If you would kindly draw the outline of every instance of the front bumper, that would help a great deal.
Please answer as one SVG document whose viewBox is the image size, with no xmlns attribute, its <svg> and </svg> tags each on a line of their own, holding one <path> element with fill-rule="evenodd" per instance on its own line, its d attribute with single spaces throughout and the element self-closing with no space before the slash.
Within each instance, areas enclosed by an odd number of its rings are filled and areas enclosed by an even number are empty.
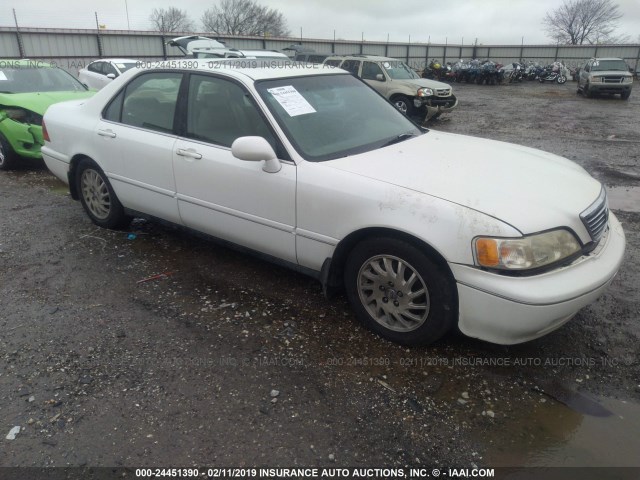
<svg viewBox="0 0 640 480">
<path fill-rule="evenodd" d="M 578 259 L 569 265 L 543 274 L 524 277 L 506 276 L 463 265 L 451 264 L 451 269 L 457 282 L 459 302 L 459 328 L 465 335 L 499 344 L 513 344 L 525 342 L 542 336 L 558 328 L 569 320 L 581 309 L 601 296 L 614 278 L 622 262 L 625 248 L 625 237 L 621 225 L 614 215 L 610 213 L 608 234 L 602 238 L 601 243 L 593 252 Z"/>
<path fill-rule="evenodd" d="M 450 112 L 458 106 L 458 99 L 453 95 L 446 97 L 428 97 L 423 99 L 419 98 L 414 98 L 414 106 L 417 108 L 425 107 L 427 114 L 425 120 L 428 120 L 437 115 Z"/>
<path fill-rule="evenodd" d="M 17 122 L 10 119 L 6 119 L 1 122 L 0 130 L 10 144 L 16 154 L 23 157 L 38 159 L 42 158 L 40 150 L 42 145 L 44 144 L 42 134 L 42 126 Z"/>
<path fill-rule="evenodd" d="M 626 92 L 630 92 L 633 84 L 622 84 L 600 83 L 589 83 L 589 88 L 592 92 L 600 94 L 621 94 Z"/>
</svg>

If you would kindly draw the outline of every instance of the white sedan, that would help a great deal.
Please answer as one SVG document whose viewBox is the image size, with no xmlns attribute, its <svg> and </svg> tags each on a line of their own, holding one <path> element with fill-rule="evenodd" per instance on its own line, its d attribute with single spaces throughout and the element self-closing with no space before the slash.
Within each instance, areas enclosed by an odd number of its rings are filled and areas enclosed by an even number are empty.
<svg viewBox="0 0 640 480">
<path fill-rule="evenodd" d="M 136 67 L 140 62 L 136 60 L 128 59 L 101 59 L 89 63 L 86 67 L 79 70 L 78 75 L 79 80 L 89 88 L 95 90 L 99 90 L 106 86 L 113 80 L 128 70 Z"/>
<path fill-rule="evenodd" d="M 535 339 L 561 326 L 605 291 L 622 263 L 626 240 L 620 224 L 608 208 L 604 187 L 573 162 L 559 156 L 515 145 L 419 128 L 360 80 L 341 70 L 306 67 L 234 68 L 228 64 L 200 62 L 200 68 L 131 70 L 87 100 L 55 104 L 45 113 L 43 156 L 50 171 L 69 184 L 72 197 L 80 200 L 90 219 L 99 226 L 113 228 L 125 226 L 133 216 L 155 217 L 205 233 L 317 277 L 328 294 L 343 288 L 358 318 L 380 335 L 403 344 L 425 344 L 435 341 L 456 325 L 466 335 L 505 345 Z"/>
</svg>

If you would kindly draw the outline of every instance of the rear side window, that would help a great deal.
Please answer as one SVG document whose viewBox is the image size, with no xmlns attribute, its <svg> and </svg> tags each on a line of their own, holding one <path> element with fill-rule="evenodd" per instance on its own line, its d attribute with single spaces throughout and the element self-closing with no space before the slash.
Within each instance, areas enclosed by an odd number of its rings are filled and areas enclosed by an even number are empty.
<svg viewBox="0 0 640 480">
<path fill-rule="evenodd" d="M 159 72 L 140 75 L 130 82 L 125 88 L 121 116 L 121 122 L 128 125 L 163 132 L 172 132 L 178 94 L 183 74 L 171 72 Z"/>
<path fill-rule="evenodd" d="M 358 74 L 361 62 L 356 60 L 346 60 L 342 63 L 341 68 L 348 71 L 354 75 L 354 76 L 358 76 Z"/>
<path fill-rule="evenodd" d="M 105 110 L 103 116 L 105 120 L 121 123 L 122 102 L 124 95 L 124 91 L 121 91 L 111 102 Z"/>
<path fill-rule="evenodd" d="M 342 60 L 338 59 L 334 59 L 330 60 L 328 60 L 325 62 L 325 66 L 326 65 L 334 67 L 338 67 L 340 64 Z"/>
</svg>

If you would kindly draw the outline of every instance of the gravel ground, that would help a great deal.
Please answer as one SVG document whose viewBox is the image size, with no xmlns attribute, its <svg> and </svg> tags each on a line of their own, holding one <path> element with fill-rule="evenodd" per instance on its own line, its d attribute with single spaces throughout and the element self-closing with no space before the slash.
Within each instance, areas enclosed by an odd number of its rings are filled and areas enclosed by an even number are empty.
<svg viewBox="0 0 640 480">
<path fill-rule="evenodd" d="M 564 327 L 542 339 L 512 347 L 496 346 L 452 334 L 433 347 L 408 349 L 386 342 L 359 326 L 343 297 L 326 301 L 316 281 L 176 229 L 136 219 L 127 233 L 97 229 L 61 184 L 38 166 L 0 174 L 0 419 L 0 466 L 334 466 L 338 467 L 439 465 L 461 467 L 530 464 L 535 456 L 553 465 L 557 457 L 545 451 L 566 452 L 577 428 L 599 414 L 626 404 L 632 413 L 640 413 L 639 314 L 640 213 L 616 211 L 624 226 L 628 243 L 626 261 L 608 292 Z M 626 103 L 616 98 L 586 99 L 575 94 L 575 83 L 562 86 L 533 83 L 510 86 L 454 85 L 460 100 L 460 108 L 433 128 L 519 143 L 557 153 L 577 161 L 604 184 L 637 192 L 640 182 L 639 90 Z M 632 423 L 605 421 L 592 432 L 599 442 L 599 456 L 587 451 L 577 455 L 579 461 L 601 465 L 637 464 L 638 439 Z M 13 426 L 23 427 L 14 441 L 3 438 Z"/>
</svg>

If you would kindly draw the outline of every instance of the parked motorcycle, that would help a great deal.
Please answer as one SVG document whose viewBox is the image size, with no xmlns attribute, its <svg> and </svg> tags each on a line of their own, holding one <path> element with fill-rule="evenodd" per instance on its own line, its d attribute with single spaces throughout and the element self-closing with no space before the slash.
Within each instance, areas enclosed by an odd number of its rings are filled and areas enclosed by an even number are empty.
<svg viewBox="0 0 640 480">
<path fill-rule="evenodd" d="M 541 84 L 547 81 L 553 82 L 554 81 L 560 84 L 564 84 L 567 80 L 567 76 L 564 71 L 566 68 L 559 62 L 555 62 L 551 65 L 547 66 L 543 72 L 539 76 L 539 80 Z"/>
</svg>

